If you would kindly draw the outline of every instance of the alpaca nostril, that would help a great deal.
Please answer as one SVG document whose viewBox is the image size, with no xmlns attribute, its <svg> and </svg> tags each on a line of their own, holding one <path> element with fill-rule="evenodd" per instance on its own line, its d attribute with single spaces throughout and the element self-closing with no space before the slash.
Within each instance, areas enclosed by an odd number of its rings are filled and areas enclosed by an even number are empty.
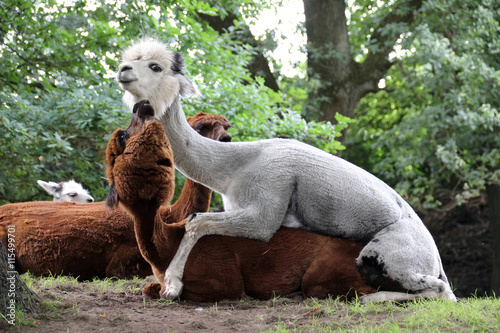
<svg viewBox="0 0 500 333">
<path fill-rule="evenodd" d="M 140 103 L 136 103 L 133 107 L 133 111 L 132 111 L 134 114 L 137 113 L 137 112 L 140 108 Z"/>
<path fill-rule="evenodd" d="M 218 140 L 221 142 L 230 142 L 232 141 L 232 137 L 229 135 L 227 135 L 222 137 Z"/>
<path fill-rule="evenodd" d="M 169 159 L 162 159 L 158 161 L 157 164 L 160 165 L 168 167 L 171 167 L 172 165 L 171 160 Z"/>
<path fill-rule="evenodd" d="M 88 198 L 90 199 L 87 199 L 88 204 L 89 203 L 93 203 L 94 202 L 93 198 Z"/>
<path fill-rule="evenodd" d="M 144 101 L 139 103 L 141 104 L 138 110 L 138 117 L 144 121 L 146 117 L 154 117 L 154 110 L 149 101 Z M 139 104 L 138 102 L 136 105 Z"/>
<path fill-rule="evenodd" d="M 126 71 L 132 70 L 133 69 L 132 66 L 128 65 L 123 65 L 123 67 L 120 67 L 119 71 L 120 73 Z"/>
<path fill-rule="evenodd" d="M 122 64 L 119 68 L 117 75 L 117 81 L 122 84 L 126 84 L 135 81 L 137 81 L 137 78 L 134 73 L 133 66 L 131 65 L 126 64 Z"/>
</svg>

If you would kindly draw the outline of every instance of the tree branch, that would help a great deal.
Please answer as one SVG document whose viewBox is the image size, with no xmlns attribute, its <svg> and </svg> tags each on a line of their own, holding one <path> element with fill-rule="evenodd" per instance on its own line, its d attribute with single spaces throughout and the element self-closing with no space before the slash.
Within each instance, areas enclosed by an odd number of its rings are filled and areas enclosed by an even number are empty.
<svg viewBox="0 0 500 333">
<path fill-rule="evenodd" d="M 366 94 L 377 90 L 378 81 L 384 77 L 388 70 L 394 63 L 389 60 L 389 55 L 394 49 L 395 44 L 401 33 L 401 31 L 391 34 L 383 31 L 389 24 L 400 23 L 404 23 L 411 24 L 415 18 L 415 13 L 422 5 L 423 0 L 412 0 L 408 1 L 402 1 L 398 2 L 391 12 L 388 13 L 374 30 L 369 42 L 371 44 L 376 44 L 381 47 L 378 52 L 372 51 L 369 52 L 365 60 L 362 64 L 355 64 L 359 67 L 357 72 L 361 74 L 357 76 L 357 80 L 360 84 L 364 83 L 368 80 L 372 82 L 370 90 L 365 83 L 365 88 L 359 92 L 360 98 Z"/>
<path fill-rule="evenodd" d="M 236 39 L 249 45 L 255 49 L 257 53 L 253 57 L 251 63 L 248 64 L 247 68 L 250 72 L 253 78 L 259 76 L 264 78 L 264 85 L 277 92 L 279 88 L 277 81 L 270 69 L 268 61 L 263 54 L 263 48 L 250 31 L 249 27 L 245 24 L 240 34 L 234 35 Z M 206 22 L 216 31 L 222 34 L 226 33 L 230 27 L 234 26 L 234 21 L 242 21 L 242 19 L 238 12 L 236 13 L 228 10 L 227 16 L 223 18 L 219 16 L 213 16 L 201 13 L 197 13 L 199 17 Z"/>
</svg>

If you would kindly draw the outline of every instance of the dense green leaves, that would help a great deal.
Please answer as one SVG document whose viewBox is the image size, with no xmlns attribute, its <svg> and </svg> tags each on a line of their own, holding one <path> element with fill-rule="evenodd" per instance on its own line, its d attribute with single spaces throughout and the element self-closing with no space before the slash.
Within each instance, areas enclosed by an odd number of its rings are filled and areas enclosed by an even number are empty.
<svg viewBox="0 0 500 333">
<path fill-rule="evenodd" d="M 387 90 L 365 98 L 358 107 L 357 123 L 352 127 L 351 146 L 362 147 L 358 152 L 351 148 L 347 152 L 347 156 L 375 172 L 391 184 L 416 207 L 425 208 L 457 203 L 477 194 L 488 184 L 498 183 L 500 179 L 499 165 L 500 161 L 500 61 L 499 6 L 493 2 L 460 1 L 426 1 L 419 17 L 421 22 L 403 42 L 398 66 L 392 69 L 385 81 Z"/>
<path fill-rule="evenodd" d="M 338 130 L 330 124 L 307 122 L 300 116 L 300 109 L 289 110 L 282 95 L 275 93 L 252 79 L 245 67 L 254 51 L 249 46 L 231 37 L 239 32 L 237 27 L 221 35 L 199 18 L 198 13 L 213 15 L 222 14 L 228 8 L 225 2 L 157 1 L 134 2 L 80 1 L 67 5 L 52 0 L 30 1 L 19 0 L 0 3 L 0 125 L 0 158 L 5 162 L 0 165 L 0 203 L 50 199 L 37 184 L 35 180 L 60 181 L 72 178 L 86 186 L 97 200 L 103 200 L 107 190 L 105 176 L 104 153 L 108 137 L 117 127 L 127 127 L 129 114 L 122 105 L 120 92 L 113 78 L 119 59 L 119 52 L 136 39 L 151 36 L 161 39 L 185 55 L 190 77 L 200 86 L 203 97 L 184 101 L 187 113 L 191 115 L 200 111 L 223 114 L 233 123 L 232 133 L 235 140 L 251 140 L 277 136 L 294 138 L 312 143 L 331 152 L 344 148 L 335 140 Z M 256 12 L 260 5 L 249 1 L 242 1 L 238 4 L 249 16 Z M 344 128 L 346 124 L 339 124 L 338 129 Z"/>
<path fill-rule="evenodd" d="M 0 157 L 4 162 L 0 168 L 0 203 L 50 198 L 35 184 L 37 179 L 57 181 L 73 178 L 86 186 L 99 201 L 106 195 L 104 151 L 109 136 L 115 128 L 127 126 L 129 113 L 122 104 L 120 91 L 113 77 L 119 61 L 119 52 L 134 40 L 150 36 L 163 40 L 185 55 L 189 75 L 202 91 L 202 97 L 183 101 L 188 115 L 201 111 L 225 115 L 233 124 L 231 131 L 234 140 L 253 140 L 276 137 L 292 138 L 312 144 L 333 153 L 343 149 L 337 136 L 352 121 L 337 115 L 337 124 L 304 120 L 317 118 L 318 110 L 304 109 L 303 105 L 317 105 L 307 100 L 307 92 L 319 89 L 321 84 L 314 75 L 306 79 L 280 77 L 281 93 L 272 91 L 245 69 L 256 50 L 240 40 L 244 22 L 239 22 L 222 34 L 214 30 L 200 15 L 227 17 L 229 13 L 238 13 L 237 17 L 253 17 L 269 2 L 237 1 L 90 1 L 80 0 L 66 5 L 50 0 L 32 1 L 15 0 L 0 3 Z M 425 208 L 460 202 L 478 193 L 485 185 L 499 182 L 500 140 L 499 136 L 500 62 L 499 4 L 490 0 L 425 0 L 410 23 L 387 20 L 388 15 L 404 15 L 410 10 L 409 2 L 388 2 L 359 0 L 350 2 L 346 8 L 350 50 L 356 62 L 363 63 L 368 54 L 377 52 L 393 44 L 398 45 L 390 57 L 394 64 L 384 79 L 385 89 L 362 98 L 356 109 L 354 122 L 349 130 L 345 157 L 374 173 L 392 185 L 416 207 Z M 326 52 L 323 57 L 336 57 Z"/>
</svg>

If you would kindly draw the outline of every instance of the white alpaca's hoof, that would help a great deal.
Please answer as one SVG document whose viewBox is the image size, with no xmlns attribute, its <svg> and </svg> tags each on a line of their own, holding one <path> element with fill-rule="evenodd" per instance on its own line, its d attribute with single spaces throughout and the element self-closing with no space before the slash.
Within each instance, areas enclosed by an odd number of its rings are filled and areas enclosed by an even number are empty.
<svg viewBox="0 0 500 333">
<path fill-rule="evenodd" d="M 165 275 L 164 282 L 165 280 L 165 290 L 162 294 L 160 298 L 173 301 L 174 300 L 178 298 L 181 294 L 183 286 L 182 282 L 179 279 Z"/>
</svg>

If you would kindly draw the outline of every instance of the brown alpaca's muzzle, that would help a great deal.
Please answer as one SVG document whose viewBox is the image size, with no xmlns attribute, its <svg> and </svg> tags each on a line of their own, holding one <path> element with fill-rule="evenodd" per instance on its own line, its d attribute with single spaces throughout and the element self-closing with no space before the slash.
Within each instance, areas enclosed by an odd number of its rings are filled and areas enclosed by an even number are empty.
<svg viewBox="0 0 500 333">
<path fill-rule="evenodd" d="M 108 166 L 107 175 L 110 186 L 110 190 L 106 201 L 106 206 L 111 209 L 116 208 L 120 202 L 127 207 L 143 200 L 150 201 L 154 199 L 159 205 L 169 203 L 172 198 L 174 190 L 174 180 L 175 174 L 173 160 L 173 154 L 168 140 L 161 124 L 154 120 L 154 110 L 148 102 L 142 101 L 135 105 L 129 126 L 126 130 L 118 129 L 112 135 L 108 143 L 106 154 Z"/>
<path fill-rule="evenodd" d="M 188 118 L 187 120 L 190 126 L 197 132 L 201 135 L 210 139 L 223 142 L 229 142 L 233 140 L 227 131 L 231 126 L 228 120 L 224 117 L 220 115 L 212 114 L 207 114 L 203 112 L 200 112 L 194 116 Z"/>
</svg>

